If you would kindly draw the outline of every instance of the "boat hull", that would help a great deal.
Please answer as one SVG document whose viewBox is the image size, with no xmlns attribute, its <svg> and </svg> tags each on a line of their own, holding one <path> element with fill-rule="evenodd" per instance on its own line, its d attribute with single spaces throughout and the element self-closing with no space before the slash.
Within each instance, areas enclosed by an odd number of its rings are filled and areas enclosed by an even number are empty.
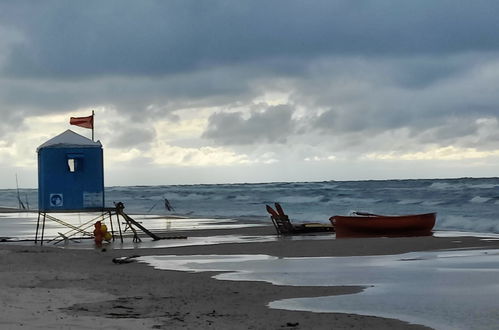
<svg viewBox="0 0 499 330">
<path fill-rule="evenodd" d="M 425 214 L 406 215 L 394 216 L 381 216 L 377 215 L 365 216 L 336 216 L 329 218 L 334 227 L 336 232 L 336 237 L 360 237 L 383 236 L 391 237 L 410 236 L 428 236 L 432 234 L 432 230 L 435 224 L 436 218 L 436 213 L 429 213 Z"/>
</svg>

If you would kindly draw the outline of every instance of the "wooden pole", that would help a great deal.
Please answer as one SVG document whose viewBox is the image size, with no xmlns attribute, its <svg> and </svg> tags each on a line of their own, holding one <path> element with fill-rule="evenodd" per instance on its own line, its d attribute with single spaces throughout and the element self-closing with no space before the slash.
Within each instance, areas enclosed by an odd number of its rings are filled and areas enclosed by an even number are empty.
<svg viewBox="0 0 499 330">
<path fill-rule="evenodd" d="M 43 245 L 44 235 L 45 226 L 46 218 L 46 214 L 44 211 L 43 216 L 43 220 L 42 224 L 41 237 L 40 244 Z"/>
<path fill-rule="evenodd" d="M 40 210 L 38 213 L 38 217 L 36 230 L 35 239 L 35 244 L 37 244 L 38 236 L 40 221 Z"/>
</svg>

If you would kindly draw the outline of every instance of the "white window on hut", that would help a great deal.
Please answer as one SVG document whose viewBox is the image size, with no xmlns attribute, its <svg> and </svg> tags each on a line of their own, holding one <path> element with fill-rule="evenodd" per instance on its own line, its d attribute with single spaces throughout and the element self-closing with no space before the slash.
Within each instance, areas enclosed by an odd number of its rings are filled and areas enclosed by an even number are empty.
<svg viewBox="0 0 499 330">
<path fill-rule="evenodd" d="M 67 163 L 69 172 L 74 173 L 82 170 L 83 160 L 83 155 L 79 154 L 68 154 L 67 157 Z"/>
<path fill-rule="evenodd" d="M 70 172 L 75 172 L 76 170 L 76 159 L 72 158 L 68 158 L 68 167 Z"/>
</svg>

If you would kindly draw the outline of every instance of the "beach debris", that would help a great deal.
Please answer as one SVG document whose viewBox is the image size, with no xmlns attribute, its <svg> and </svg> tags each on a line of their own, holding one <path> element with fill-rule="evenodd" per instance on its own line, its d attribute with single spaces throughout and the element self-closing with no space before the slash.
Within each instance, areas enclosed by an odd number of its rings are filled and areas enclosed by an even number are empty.
<svg viewBox="0 0 499 330">
<path fill-rule="evenodd" d="M 164 206 L 166 210 L 172 212 L 170 211 L 175 211 L 174 207 L 172 205 L 168 199 L 164 197 L 163 202 L 164 202 Z M 162 201 L 160 200 L 155 203 L 154 204 L 147 212 L 148 213 L 149 213 Z"/>
<path fill-rule="evenodd" d="M 100 221 L 96 221 L 94 225 L 95 228 L 93 232 L 94 238 L 94 239 L 96 246 L 101 247 L 102 245 L 103 240 L 107 241 L 108 242 L 112 239 L 112 235 L 107 230 L 107 226 Z"/>
<path fill-rule="evenodd" d="M 134 233 L 133 242 L 141 242 L 141 240 L 133 226 L 138 227 L 143 232 L 154 240 L 154 241 L 166 239 L 187 239 L 187 236 L 175 236 L 161 237 L 153 233 L 146 228 L 123 211 L 125 207 L 122 202 L 115 203 L 116 209 L 116 213 L 123 217 L 128 224 Z"/>
<path fill-rule="evenodd" d="M 334 232 L 334 228 L 332 224 L 316 223 L 312 223 L 292 224 L 288 216 L 284 212 L 282 206 L 276 202 L 275 205 L 275 210 L 270 206 L 266 204 L 266 211 L 270 214 L 272 222 L 275 228 L 278 235 L 288 235 L 308 233 L 329 232 Z"/>
<path fill-rule="evenodd" d="M 107 313 L 106 315 L 111 318 L 119 318 L 117 319 L 126 318 L 134 318 L 136 319 L 141 318 L 141 314 L 137 313 L 132 313 L 128 312 L 120 313 L 114 312 L 112 313 Z"/>
<path fill-rule="evenodd" d="M 14 238 L 10 237 L 0 237 L 0 242 L 9 242 L 15 240 Z"/>
<path fill-rule="evenodd" d="M 26 196 L 26 202 L 27 206 L 26 207 L 21 199 L 18 182 L 18 177 L 16 172 L 15 179 L 16 177 L 16 181 L 17 197 L 19 206 L 17 207 L 21 210 L 29 210 L 29 205 L 27 197 L 27 193 Z"/>
<path fill-rule="evenodd" d="M 155 240 L 159 240 L 162 238 L 151 232 L 124 212 L 124 208 L 125 208 L 124 204 L 121 202 L 119 202 L 115 204 L 117 214 L 121 215 L 130 225 L 130 227 L 134 232 L 134 241 L 141 241 L 137 234 L 131 225 L 133 224 L 134 225 L 140 229 L 146 234 Z"/>
<path fill-rule="evenodd" d="M 287 322 L 286 325 L 288 327 L 295 327 L 299 326 L 299 322 Z"/>
<path fill-rule="evenodd" d="M 69 232 L 62 233 L 58 233 L 58 235 L 47 242 L 53 242 L 54 245 L 64 241 L 67 242 L 66 238 L 73 240 L 72 236 L 79 234 L 92 238 L 94 237 L 93 233 L 89 230 L 94 224 L 97 219 L 104 219 L 102 214 L 89 220 L 78 226 L 72 224 L 68 222 L 62 220 L 50 215 L 45 212 L 40 212 L 37 223 L 37 228 L 35 238 L 35 244 L 37 243 L 38 237 L 39 227 L 41 226 L 42 230 L 41 231 L 42 234 L 40 242 L 43 246 L 43 238 L 45 218 L 51 220 L 66 227 L 70 228 Z M 112 221 L 110 212 L 108 215 L 109 221 Z"/>
<path fill-rule="evenodd" d="M 129 263 L 136 262 L 136 258 L 141 257 L 138 255 L 132 255 L 134 256 L 121 257 L 117 257 L 112 259 L 112 262 L 116 264 L 125 264 Z"/>
<path fill-rule="evenodd" d="M 81 242 L 73 238 L 71 238 L 60 232 L 58 232 L 59 236 L 61 237 L 65 244 L 67 244 L 71 241 L 78 243 Z"/>
<path fill-rule="evenodd" d="M 174 209 L 172 205 L 171 204 L 168 199 L 165 198 L 164 201 L 165 208 L 169 211 L 174 211 Z"/>
</svg>

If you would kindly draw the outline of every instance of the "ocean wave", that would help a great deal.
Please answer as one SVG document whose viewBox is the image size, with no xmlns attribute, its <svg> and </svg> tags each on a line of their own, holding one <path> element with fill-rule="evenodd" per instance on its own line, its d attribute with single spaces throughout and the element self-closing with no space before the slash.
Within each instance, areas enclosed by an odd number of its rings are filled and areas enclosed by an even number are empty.
<svg viewBox="0 0 499 330">
<path fill-rule="evenodd" d="M 324 197 L 325 196 L 285 196 L 283 197 L 278 198 L 278 202 L 287 203 L 299 204 L 304 203 L 316 203 L 321 201 Z"/>
<path fill-rule="evenodd" d="M 422 205 L 427 206 L 437 206 L 442 205 L 447 203 L 446 201 L 436 200 L 430 200 L 426 201 L 424 201 L 420 204 Z"/>
<path fill-rule="evenodd" d="M 221 184 L 156 186 L 106 187 L 105 196 L 107 206 L 112 207 L 114 201 L 123 201 L 127 210 L 133 214 L 172 214 L 165 209 L 162 199 L 167 198 L 175 209 L 175 213 L 195 217 L 214 217 L 240 219 L 256 219 L 268 224 L 268 216 L 264 205 L 281 202 L 287 214 L 295 221 L 324 221 L 336 214 L 348 214 L 349 210 L 361 211 L 384 214 L 401 214 L 438 212 L 437 224 L 445 229 L 490 232 L 499 232 L 497 217 L 497 208 L 499 204 L 499 178 L 481 179 L 467 179 L 348 181 L 262 183 L 258 184 Z M 18 207 L 17 189 L 0 189 L 0 205 L 8 207 Z M 37 189 L 19 189 L 23 202 L 28 198 L 31 209 L 36 209 L 38 198 Z"/>
<path fill-rule="evenodd" d="M 484 197 L 478 196 L 476 196 L 472 198 L 469 202 L 474 203 L 485 203 L 491 200 L 491 198 Z"/>
<path fill-rule="evenodd" d="M 420 204 L 424 202 L 422 200 L 412 199 L 407 199 L 405 200 L 401 200 L 397 202 L 398 204 L 403 205 Z"/>
<path fill-rule="evenodd" d="M 474 232 L 487 233 L 499 233 L 499 222 L 495 221 L 495 219 L 477 218 L 469 216 L 449 215 L 445 215 L 443 216 L 439 216 L 437 219 L 436 229 L 455 230 Z"/>
<path fill-rule="evenodd" d="M 435 182 L 431 184 L 430 183 L 429 188 L 432 189 L 444 190 L 453 189 L 461 189 L 462 187 L 462 185 L 460 184 L 444 182 Z"/>
<path fill-rule="evenodd" d="M 499 184 L 494 184 L 490 183 L 492 184 L 470 184 L 469 186 L 470 188 L 481 189 L 494 189 L 499 187 Z"/>
<path fill-rule="evenodd" d="M 428 187 L 429 189 L 442 190 L 459 190 L 463 189 L 470 190 L 468 189 L 474 190 L 474 189 L 478 190 L 482 190 L 495 189 L 499 187 L 499 178 L 494 178 L 492 179 L 458 179 L 447 181 L 438 181 L 431 183 Z M 482 182 L 486 180 L 490 182 Z"/>
</svg>

